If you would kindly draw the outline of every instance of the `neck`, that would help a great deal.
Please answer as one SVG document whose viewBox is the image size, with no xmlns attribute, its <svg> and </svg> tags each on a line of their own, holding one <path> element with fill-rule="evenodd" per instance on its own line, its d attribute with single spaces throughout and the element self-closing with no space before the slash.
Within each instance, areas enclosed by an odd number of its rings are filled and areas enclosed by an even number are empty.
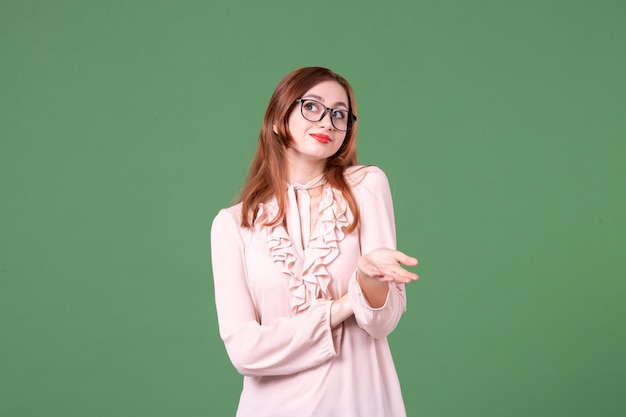
<svg viewBox="0 0 626 417">
<path fill-rule="evenodd" d="M 304 160 L 301 158 L 291 158 L 289 154 L 287 155 L 288 175 L 288 182 L 291 184 L 295 183 L 304 184 L 316 177 L 324 173 L 326 160 Z"/>
</svg>

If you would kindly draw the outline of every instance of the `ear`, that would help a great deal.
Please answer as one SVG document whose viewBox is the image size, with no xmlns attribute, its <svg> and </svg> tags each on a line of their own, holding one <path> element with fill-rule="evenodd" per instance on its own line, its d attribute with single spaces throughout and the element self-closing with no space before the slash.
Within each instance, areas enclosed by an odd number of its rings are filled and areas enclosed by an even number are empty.
<svg viewBox="0 0 626 417">
<path fill-rule="evenodd" d="M 276 134 L 278 134 L 277 128 L 275 124 L 273 124 L 272 127 L 273 132 Z"/>
</svg>

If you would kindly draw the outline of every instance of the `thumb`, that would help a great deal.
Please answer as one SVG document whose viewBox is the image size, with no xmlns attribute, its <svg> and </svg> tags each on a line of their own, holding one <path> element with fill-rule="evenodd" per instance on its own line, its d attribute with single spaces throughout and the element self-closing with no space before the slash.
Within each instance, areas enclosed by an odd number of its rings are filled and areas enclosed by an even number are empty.
<svg viewBox="0 0 626 417">
<path fill-rule="evenodd" d="M 396 258 L 398 262 L 408 266 L 414 266 L 418 264 L 418 260 L 416 258 L 412 257 L 409 256 L 402 252 L 398 251 L 397 250 L 398 253 Z"/>
</svg>

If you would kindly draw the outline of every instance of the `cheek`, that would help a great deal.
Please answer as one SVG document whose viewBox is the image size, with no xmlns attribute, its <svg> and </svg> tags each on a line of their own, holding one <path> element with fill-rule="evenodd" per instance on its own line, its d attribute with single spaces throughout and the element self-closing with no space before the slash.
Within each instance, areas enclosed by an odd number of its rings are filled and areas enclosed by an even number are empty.
<svg viewBox="0 0 626 417">
<path fill-rule="evenodd" d="M 294 116 L 294 115 L 293 111 L 287 120 L 287 124 L 288 128 L 290 128 L 295 125 L 296 120 Z"/>
<path fill-rule="evenodd" d="M 346 139 L 344 134 L 344 136 L 343 139 L 337 141 L 337 145 L 335 151 L 336 154 L 341 148 L 345 142 Z"/>
<path fill-rule="evenodd" d="M 288 140 L 289 143 L 293 142 L 294 135 L 297 131 L 297 126 L 292 119 L 292 117 L 289 117 L 286 122 L 285 130 Z"/>
<path fill-rule="evenodd" d="M 304 129 L 303 124 L 302 118 L 300 116 L 299 118 L 297 114 L 292 113 L 292 115 L 288 118 L 287 122 L 287 126 L 288 132 L 290 132 L 292 137 L 299 132 L 300 132 Z"/>
</svg>

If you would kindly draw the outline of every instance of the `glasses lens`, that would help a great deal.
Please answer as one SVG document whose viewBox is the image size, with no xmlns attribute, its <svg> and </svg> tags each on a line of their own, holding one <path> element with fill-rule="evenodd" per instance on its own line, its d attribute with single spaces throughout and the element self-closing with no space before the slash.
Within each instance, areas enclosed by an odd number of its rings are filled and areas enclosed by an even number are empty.
<svg viewBox="0 0 626 417">
<path fill-rule="evenodd" d="M 323 114 L 325 109 L 321 104 L 314 100 L 303 100 L 301 103 L 301 108 L 303 117 L 308 120 L 315 122 L 321 120 Z"/>
<path fill-rule="evenodd" d="M 344 110 L 333 110 L 331 114 L 331 121 L 333 125 L 337 130 L 346 131 L 348 127 L 349 113 Z"/>
</svg>

